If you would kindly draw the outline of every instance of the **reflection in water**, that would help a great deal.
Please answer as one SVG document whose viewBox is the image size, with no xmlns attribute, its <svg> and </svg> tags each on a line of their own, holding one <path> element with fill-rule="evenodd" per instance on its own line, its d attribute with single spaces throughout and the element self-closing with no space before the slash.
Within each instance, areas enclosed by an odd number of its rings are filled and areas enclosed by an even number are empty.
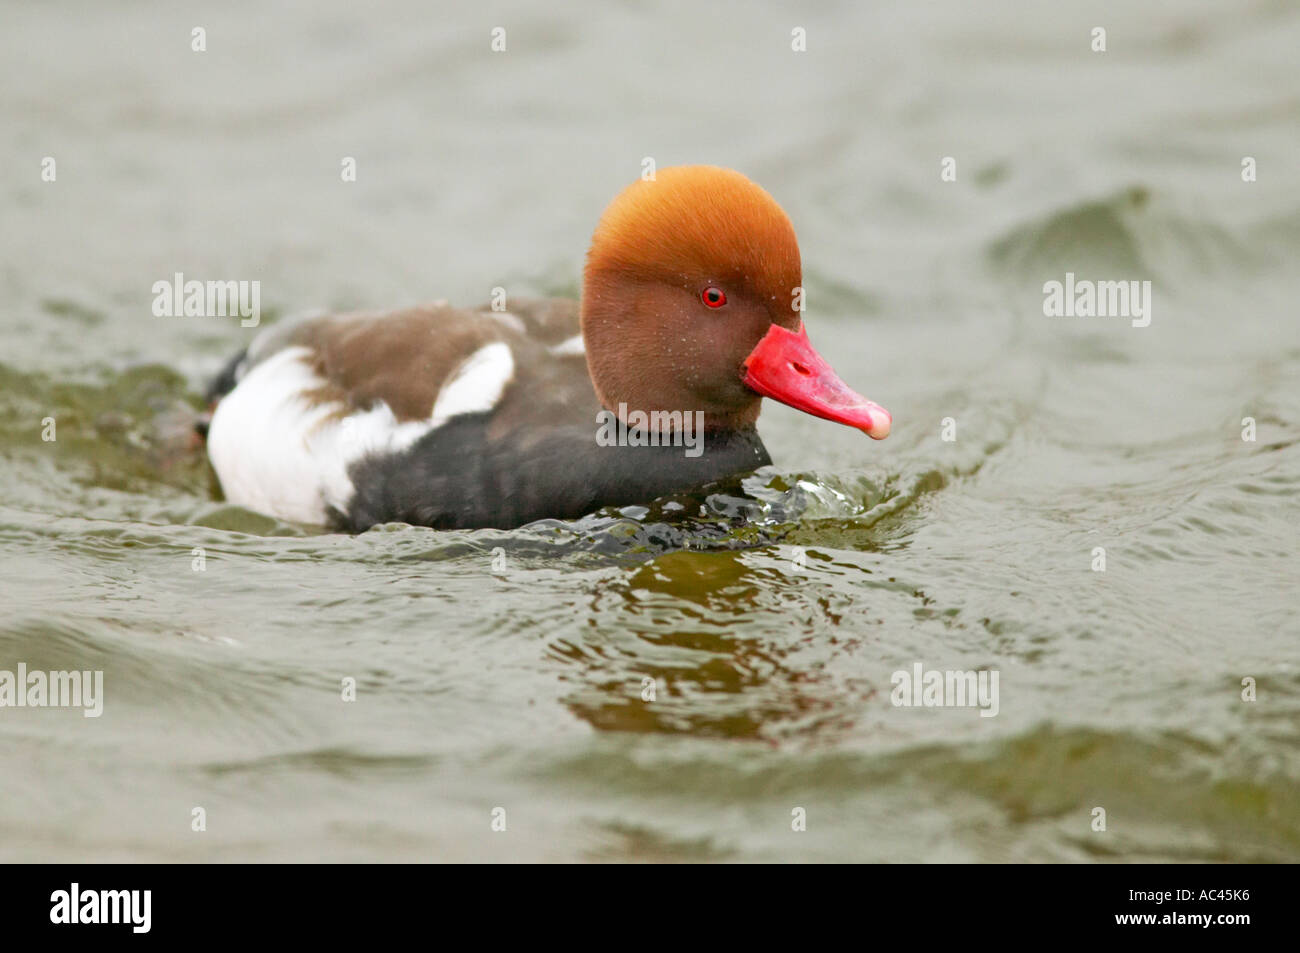
<svg viewBox="0 0 1300 953">
<path fill-rule="evenodd" d="M 736 552 L 704 554 L 682 551 L 663 554 L 626 574 L 599 597 L 580 640 L 557 640 L 550 645 L 552 653 L 576 665 L 582 686 L 565 696 L 571 710 L 599 730 L 680 733 L 697 736 L 771 740 L 796 731 L 803 736 L 820 735 L 855 722 L 854 709 L 874 692 L 864 684 L 837 688 L 823 670 L 835 653 L 855 650 L 861 639 L 843 636 L 814 649 L 811 644 L 816 633 L 837 628 L 839 621 L 825 605 L 807 598 L 806 583 L 788 558 L 789 572 L 777 568 L 774 558 L 758 569 L 747 554 Z"/>
</svg>

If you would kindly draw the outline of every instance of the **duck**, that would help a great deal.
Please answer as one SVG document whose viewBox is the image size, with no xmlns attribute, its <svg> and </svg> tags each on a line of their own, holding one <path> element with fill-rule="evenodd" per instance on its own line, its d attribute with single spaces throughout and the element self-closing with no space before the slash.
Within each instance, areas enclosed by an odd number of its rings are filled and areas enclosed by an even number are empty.
<svg viewBox="0 0 1300 953">
<path fill-rule="evenodd" d="M 580 299 L 498 297 L 482 307 L 462 308 L 439 301 L 389 312 L 319 313 L 270 325 L 224 366 L 210 389 L 205 448 L 226 501 L 273 517 L 353 533 L 394 521 L 440 529 L 516 528 L 542 519 L 573 520 L 609 507 L 627 507 L 747 474 L 772 463 L 755 427 L 765 397 L 882 440 L 891 430 L 891 414 L 848 387 L 814 348 L 803 323 L 801 257 L 792 222 L 771 194 L 739 172 L 714 165 L 667 166 L 636 180 L 616 196 L 599 218 L 586 256 Z"/>
</svg>

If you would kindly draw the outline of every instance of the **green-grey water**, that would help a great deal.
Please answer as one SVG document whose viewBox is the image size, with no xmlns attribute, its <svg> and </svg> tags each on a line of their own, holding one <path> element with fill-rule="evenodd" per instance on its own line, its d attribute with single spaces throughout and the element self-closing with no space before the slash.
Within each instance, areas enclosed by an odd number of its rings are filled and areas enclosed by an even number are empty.
<svg viewBox="0 0 1300 953">
<path fill-rule="evenodd" d="M 1290 3 L 954 3 L 514 6 L 510 4 L 5 4 L 0 7 L 0 244 L 0 670 L 103 670 L 104 712 L 0 707 L 0 857 L 6 860 L 577 860 L 1272 861 L 1300 859 L 1299 324 L 1300 9 Z M 738 168 L 771 190 L 795 222 L 804 256 L 810 334 L 847 381 L 894 412 L 894 434 L 882 443 L 769 403 L 759 424 L 775 463 L 735 487 L 513 531 L 443 532 L 390 524 L 353 538 L 280 522 L 222 503 L 201 453 L 184 448 L 183 422 L 207 378 L 255 332 L 231 318 L 155 318 L 151 285 L 171 277 L 260 280 L 265 319 L 307 308 L 382 308 L 437 298 L 474 305 L 500 285 L 513 294 L 577 294 L 583 250 L 599 212 L 649 156 L 661 166 L 701 161 Z M 920 662 L 926 669 L 998 671 L 999 712 L 893 706 L 891 676 Z M 1151 320 L 1043 316 L 1043 282 L 1079 278 L 1152 281 Z"/>
</svg>

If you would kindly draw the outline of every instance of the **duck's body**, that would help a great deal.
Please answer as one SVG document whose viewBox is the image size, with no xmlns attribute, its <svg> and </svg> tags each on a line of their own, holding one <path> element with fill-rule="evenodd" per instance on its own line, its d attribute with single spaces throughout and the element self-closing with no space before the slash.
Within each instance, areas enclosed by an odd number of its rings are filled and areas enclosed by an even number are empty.
<svg viewBox="0 0 1300 953">
<path fill-rule="evenodd" d="M 583 300 L 509 300 L 506 310 L 453 308 L 442 303 L 389 314 L 313 318 L 263 332 L 217 381 L 208 452 L 228 500 L 287 519 L 358 531 L 380 522 L 399 521 L 442 528 L 511 527 L 542 518 L 576 518 L 602 506 L 636 503 L 750 471 L 771 462 L 754 426 L 762 394 L 882 437 L 888 432 L 888 414 L 847 389 L 812 350 L 788 301 L 799 282 L 798 252 L 788 220 L 767 194 L 735 172 L 704 167 L 661 170 L 658 183 L 635 183 L 607 209 L 589 253 Z"/>
<path fill-rule="evenodd" d="M 511 527 L 542 518 L 576 518 L 604 506 L 644 501 L 767 465 L 769 459 L 754 427 L 703 436 L 703 453 L 687 457 L 685 446 L 603 446 L 597 414 L 602 410 L 587 370 L 575 300 L 533 299 L 513 302 L 509 310 L 461 309 L 437 304 L 384 315 L 320 317 L 269 330 L 223 375 L 208 436 L 209 453 L 228 499 L 257 511 L 356 532 L 380 522 L 398 521 L 441 528 Z"/>
</svg>

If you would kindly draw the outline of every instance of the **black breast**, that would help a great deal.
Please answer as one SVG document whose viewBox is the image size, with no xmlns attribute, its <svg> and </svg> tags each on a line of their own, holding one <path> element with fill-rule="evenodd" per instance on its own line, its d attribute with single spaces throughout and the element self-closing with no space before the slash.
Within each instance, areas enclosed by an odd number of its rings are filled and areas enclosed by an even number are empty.
<svg viewBox="0 0 1300 953">
<path fill-rule="evenodd" d="M 699 454 L 691 457 L 684 446 L 600 445 L 594 418 L 589 426 L 572 424 L 515 432 L 494 439 L 489 435 L 490 413 L 455 417 L 401 453 L 369 457 L 353 465 L 350 472 L 356 492 L 346 512 L 334 514 L 338 527 L 355 533 L 381 522 L 397 521 L 439 528 L 511 528 L 542 518 L 575 519 L 605 506 L 645 503 L 669 493 L 686 490 L 767 465 L 771 461 L 755 429 L 704 433 Z"/>
</svg>

